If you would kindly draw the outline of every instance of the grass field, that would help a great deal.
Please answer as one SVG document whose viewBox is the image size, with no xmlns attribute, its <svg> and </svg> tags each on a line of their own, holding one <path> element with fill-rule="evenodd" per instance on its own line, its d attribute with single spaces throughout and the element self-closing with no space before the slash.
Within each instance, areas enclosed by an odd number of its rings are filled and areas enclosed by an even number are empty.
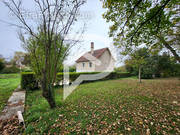
<svg viewBox="0 0 180 135">
<path fill-rule="evenodd" d="M 26 100 L 26 109 L 25 113 L 26 131 L 27 134 L 54 134 L 52 133 L 61 134 L 134 134 L 147 134 L 145 135 L 154 134 L 165 134 L 179 135 L 180 133 L 180 80 L 175 78 L 165 79 L 143 80 L 143 83 L 139 84 L 137 79 L 130 78 L 128 79 L 113 80 L 82 84 L 64 101 L 62 99 L 62 89 L 56 89 L 56 96 L 57 108 L 52 110 L 49 107 L 46 101 L 41 97 L 41 91 L 28 92 Z"/>
<path fill-rule="evenodd" d="M 1 112 L 5 105 L 8 99 L 11 95 L 14 89 L 17 88 L 20 82 L 20 75 L 18 74 L 0 74 L 0 112 Z"/>
</svg>

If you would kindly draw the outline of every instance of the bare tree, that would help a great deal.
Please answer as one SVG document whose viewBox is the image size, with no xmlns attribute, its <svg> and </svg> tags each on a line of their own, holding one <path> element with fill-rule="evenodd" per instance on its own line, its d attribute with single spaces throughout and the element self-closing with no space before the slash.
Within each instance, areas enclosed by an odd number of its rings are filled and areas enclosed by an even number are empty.
<svg viewBox="0 0 180 135">
<path fill-rule="evenodd" d="M 4 0 L 3 2 L 15 16 L 20 23 L 16 24 L 10 23 L 13 25 L 21 29 L 20 37 L 23 42 L 25 47 L 30 54 L 34 62 L 33 64 L 34 70 L 40 81 L 42 89 L 42 93 L 43 97 L 47 100 L 51 108 L 54 108 L 56 105 L 55 100 L 53 94 L 53 85 L 55 81 L 58 67 L 58 63 L 64 59 L 69 51 L 70 48 L 78 42 L 77 40 L 67 43 L 67 37 L 71 30 L 73 24 L 76 22 L 80 7 L 85 3 L 85 0 L 35 0 L 33 1 L 38 12 L 38 16 L 37 20 L 28 20 L 24 12 L 23 7 L 22 0 Z"/>
</svg>

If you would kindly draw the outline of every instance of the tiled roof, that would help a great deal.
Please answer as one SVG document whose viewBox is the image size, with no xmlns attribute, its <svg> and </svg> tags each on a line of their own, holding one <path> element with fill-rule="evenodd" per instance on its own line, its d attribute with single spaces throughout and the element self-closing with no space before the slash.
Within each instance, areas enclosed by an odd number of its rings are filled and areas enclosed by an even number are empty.
<svg viewBox="0 0 180 135">
<path fill-rule="evenodd" d="M 101 48 L 103 49 L 94 50 L 94 53 L 91 55 L 93 56 L 97 58 L 98 58 L 107 50 L 109 49 L 107 48 Z M 76 59 L 77 64 L 79 62 L 85 62 L 90 61 L 84 57 L 85 54 L 90 53 L 92 53 L 90 51 L 86 53 L 77 60 Z"/>
</svg>

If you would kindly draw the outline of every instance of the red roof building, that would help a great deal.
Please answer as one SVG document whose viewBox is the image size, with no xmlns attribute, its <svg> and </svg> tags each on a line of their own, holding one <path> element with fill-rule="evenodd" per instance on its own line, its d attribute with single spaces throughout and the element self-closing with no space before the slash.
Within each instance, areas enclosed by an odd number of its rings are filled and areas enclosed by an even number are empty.
<svg viewBox="0 0 180 135">
<path fill-rule="evenodd" d="M 109 71 L 113 71 L 114 69 L 115 61 L 112 55 L 110 50 L 108 49 L 110 48 L 105 48 L 94 50 L 94 44 L 95 43 L 91 42 L 91 51 L 87 52 L 79 58 L 76 61 L 76 71 L 79 72 L 98 72 Z"/>
</svg>

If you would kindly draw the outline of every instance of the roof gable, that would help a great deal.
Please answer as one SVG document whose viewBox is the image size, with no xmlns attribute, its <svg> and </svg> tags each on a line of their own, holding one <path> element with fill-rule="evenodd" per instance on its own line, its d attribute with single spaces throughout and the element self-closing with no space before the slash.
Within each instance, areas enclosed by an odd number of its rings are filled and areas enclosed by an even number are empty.
<svg viewBox="0 0 180 135">
<path fill-rule="evenodd" d="M 102 54 L 107 50 L 110 52 L 108 48 L 102 48 L 102 49 L 94 50 L 94 53 L 91 55 L 94 56 L 94 57 L 99 58 L 102 56 Z M 88 62 L 89 60 L 84 57 L 85 54 L 87 54 L 87 53 L 91 53 L 90 51 L 86 53 L 83 55 L 80 58 L 75 61 L 78 63 L 78 62 Z M 111 54 L 111 53 L 110 54 Z"/>
</svg>

